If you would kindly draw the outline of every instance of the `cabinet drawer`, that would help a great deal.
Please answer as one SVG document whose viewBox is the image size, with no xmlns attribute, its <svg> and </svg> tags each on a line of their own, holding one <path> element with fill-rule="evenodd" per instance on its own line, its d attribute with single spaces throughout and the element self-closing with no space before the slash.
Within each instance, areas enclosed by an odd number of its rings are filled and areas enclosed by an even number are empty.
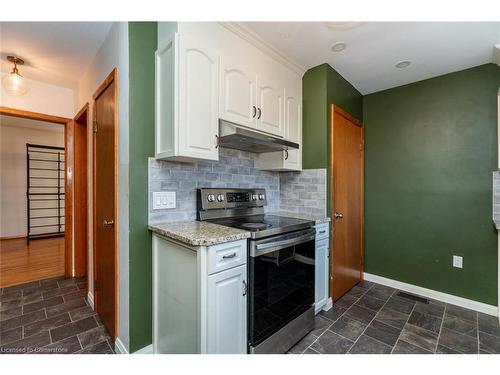
<svg viewBox="0 0 500 375">
<path fill-rule="evenodd" d="M 327 238 L 329 237 L 329 223 L 323 223 L 315 226 L 316 230 L 316 241 Z"/>
<path fill-rule="evenodd" d="M 208 247 L 208 275 L 213 274 L 239 265 L 246 264 L 247 258 L 247 240 L 241 240 Z"/>
</svg>

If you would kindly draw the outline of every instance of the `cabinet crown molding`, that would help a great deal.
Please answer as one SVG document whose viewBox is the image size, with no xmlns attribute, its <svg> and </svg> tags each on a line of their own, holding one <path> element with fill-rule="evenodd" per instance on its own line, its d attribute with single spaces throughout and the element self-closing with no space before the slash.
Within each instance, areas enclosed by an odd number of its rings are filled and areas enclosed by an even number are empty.
<svg viewBox="0 0 500 375">
<path fill-rule="evenodd" d="M 290 69 L 302 77 L 307 69 L 303 66 L 295 62 L 277 49 L 269 43 L 264 40 L 254 32 L 247 27 L 238 22 L 219 22 L 219 24 L 253 45 L 276 60 L 280 63 L 287 66 Z"/>
</svg>

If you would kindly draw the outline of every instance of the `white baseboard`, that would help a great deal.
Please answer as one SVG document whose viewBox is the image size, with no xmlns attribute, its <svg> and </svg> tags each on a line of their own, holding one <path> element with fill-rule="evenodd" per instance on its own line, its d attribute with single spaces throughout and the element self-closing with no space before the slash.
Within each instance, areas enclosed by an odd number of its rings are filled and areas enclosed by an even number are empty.
<svg viewBox="0 0 500 375">
<path fill-rule="evenodd" d="M 133 354 L 153 354 L 153 345 L 151 344 L 138 350 L 132 353 Z"/>
<path fill-rule="evenodd" d="M 333 303 L 331 297 L 329 297 L 325 305 L 323 306 L 322 310 L 327 311 L 331 309 L 333 305 Z"/>
<path fill-rule="evenodd" d="M 93 310 L 94 308 L 94 297 L 92 292 L 90 291 L 89 291 L 87 296 L 87 300 L 89 304 L 92 308 Z"/>
<path fill-rule="evenodd" d="M 118 354 L 129 354 L 127 349 L 118 336 L 115 341 L 115 352 Z"/>
<path fill-rule="evenodd" d="M 425 297 L 430 298 L 451 304 L 463 307 L 494 316 L 498 316 L 499 312 L 498 307 L 445 293 L 406 283 L 380 276 L 367 273 L 364 273 L 364 280 L 372 282 L 398 289 Z"/>
</svg>

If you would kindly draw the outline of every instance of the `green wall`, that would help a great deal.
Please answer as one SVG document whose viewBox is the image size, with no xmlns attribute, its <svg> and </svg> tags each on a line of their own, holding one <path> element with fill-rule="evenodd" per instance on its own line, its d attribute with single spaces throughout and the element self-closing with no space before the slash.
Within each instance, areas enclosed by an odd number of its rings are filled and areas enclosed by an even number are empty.
<svg viewBox="0 0 500 375">
<path fill-rule="evenodd" d="M 151 234 L 147 228 L 148 222 L 148 157 L 154 156 L 154 119 L 155 97 L 154 91 L 155 73 L 154 53 L 157 47 L 157 22 L 129 22 L 129 29 L 129 188 L 129 294 L 129 325 L 130 343 L 129 351 L 133 352 L 152 343 L 152 247 Z"/>
<path fill-rule="evenodd" d="M 365 133 L 365 234 L 366 272 L 417 285 L 493 305 L 497 305 L 497 233 L 492 224 L 492 171 L 497 169 L 497 92 L 500 82 L 500 68 L 492 63 L 365 96 L 363 102 Z M 452 267 L 452 254 L 464 256 L 463 270 Z"/>
</svg>

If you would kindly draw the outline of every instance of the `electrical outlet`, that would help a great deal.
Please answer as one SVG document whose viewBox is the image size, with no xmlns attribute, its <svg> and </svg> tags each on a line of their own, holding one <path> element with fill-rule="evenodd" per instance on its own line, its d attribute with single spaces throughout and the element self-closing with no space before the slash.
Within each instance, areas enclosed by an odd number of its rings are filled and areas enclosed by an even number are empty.
<svg viewBox="0 0 500 375">
<path fill-rule="evenodd" d="M 168 209 L 176 208 L 176 192 L 153 192 L 153 210 Z"/>
<path fill-rule="evenodd" d="M 453 267 L 460 268 L 460 269 L 463 268 L 463 257 L 454 255 L 453 258 Z"/>
</svg>

